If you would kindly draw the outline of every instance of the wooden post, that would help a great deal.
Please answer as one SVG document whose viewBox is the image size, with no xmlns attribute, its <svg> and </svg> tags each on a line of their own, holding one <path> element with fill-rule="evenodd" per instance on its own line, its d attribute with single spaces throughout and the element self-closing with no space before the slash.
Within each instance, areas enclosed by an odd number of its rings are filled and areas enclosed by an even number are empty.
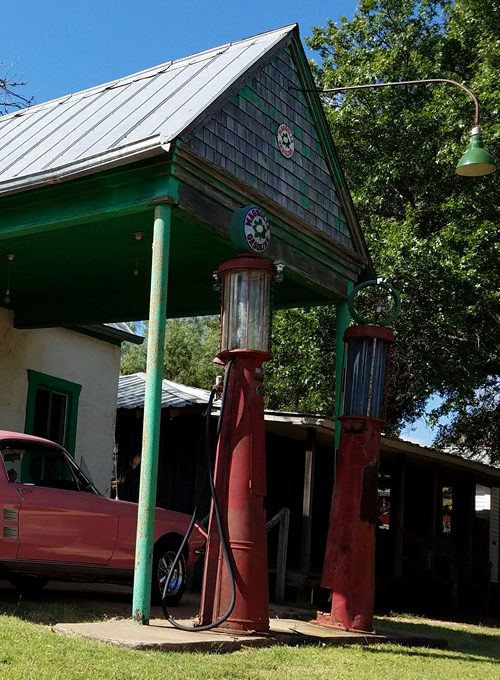
<svg viewBox="0 0 500 680">
<path fill-rule="evenodd" d="M 316 449 L 316 428 L 308 428 L 304 467 L 304 477 L 303 498 L 302 521 L 300 568 L 300 573 L 306 575 L 309 573 L 311 548 L 312 524 L 312 510 L 314 486 L 314 473 Z"/>
<path fill-rule="evenodd" d="M 399 458 L 399 464 L 396 470 L 396 476 L 391 485 L 390 520 L 390 528 L 393 532 L 394 538 L 394 554 L 393 573 L 394 579 L 402 579 L 404 542 L 405 494 L 406 464 L 406 457 L 403 453 Z"/>
<path fill-rule="evenodd" d="M 425 559 L 427 569 L 433 570 L 436 544 L 437 507 L 441 494 L 438 495 L 438 480 L 437 469 L 435 465 L 433 465 L 429 476 L 430 490 L 430 499 L 428 495 L 430 506 L 429 511 L 427 531 L 427 545 Z"/>
</svg>

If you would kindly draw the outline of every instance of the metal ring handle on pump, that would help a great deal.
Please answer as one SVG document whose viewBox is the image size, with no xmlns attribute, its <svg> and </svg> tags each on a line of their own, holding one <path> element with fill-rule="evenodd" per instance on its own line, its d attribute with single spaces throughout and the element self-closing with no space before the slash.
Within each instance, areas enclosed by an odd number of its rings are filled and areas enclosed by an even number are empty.
<svg viewBox="0 0 500 680">
<path fill-rule="evenodd" d="M 398 317 L 401 307 L 401 301 L 399 292 L 387 281 L 379 280 L 370 280 L 357 285 L 350 294 L 347 301 L 350 315 L 358 324 L 375 324 L 381 326 L 388 326 Z M 375 319 L 372 319 L 367 316 L 360 313 L 356 308 L 356 303 L 355 299 L 359 292 L 368 288 L 377 288 L 382 289 L 391 295 L 393 310 L 384 316 L 381 307 L 377 307 L 375 311 Z"/>
</svg>

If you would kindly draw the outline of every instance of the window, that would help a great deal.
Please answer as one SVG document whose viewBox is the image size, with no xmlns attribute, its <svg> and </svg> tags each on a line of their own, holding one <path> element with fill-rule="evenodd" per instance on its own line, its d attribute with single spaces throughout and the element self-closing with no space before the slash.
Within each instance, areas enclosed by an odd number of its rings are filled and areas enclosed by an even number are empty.
<svg viewBox="0 0 500 680">
<path fill-rule="evenodd" d="M 9 482 L 54 488 L 75 491 L 82 491 L 99 495 L 92 483 L 72 459 L 61 450 L 56 449 L 30 442 L 20 442 L 16 440 L 11 442 L 4 442 L 3 447 L 0 451 L 0 459 L 4 465 Z"/>
<path fill-rule="evenodd" d="M 25 429 L 26 433 L 46 438 L 57 442 L 73 454 L 75 446 L 79 394 L 81 389 L 81 385 L 30 370 L 28 370 L 28 393 Z"/>
<path fill-rule="evenodd" d="M 9 481 L 25 484 L 72 490 L 78 490 L 78 486 L 70 466 L 63 453 L 54 449 L 36 446 L 30 447 L 15 445 L 11 448 L 6 448 L 1 451 L 2 457 Z"/>
</svg>

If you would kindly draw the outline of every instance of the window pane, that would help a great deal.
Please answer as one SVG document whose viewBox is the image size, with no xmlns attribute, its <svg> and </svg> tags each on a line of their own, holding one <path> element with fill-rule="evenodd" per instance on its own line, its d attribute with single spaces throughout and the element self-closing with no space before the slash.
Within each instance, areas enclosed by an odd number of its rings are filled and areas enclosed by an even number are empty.
<svg viewBox="0 0 500 680">
<path fill-rule="evenodd" d="M 33 430 L 32 434 L 42 437 L 48 438 L 48 426 L 50 407 L 50 391 L 42 388 L 36 388 L 35 405 L 33 425 Z"/>
<path fill-rule="evenodd" d="M 49 434 L 48 438 L 62 445 L 64 444 L 65 431 L 67 407 L 67 403 L 68 399 L 67 395 L 55 392 L 51 392 L 51 405 L 49 425 Z"/>
<path fill-rule="evenodd" d="M 61 393 L 38 387 L 36 391 L 33 421 L 33 434 L 55 441 L 60 444 L 64 445 L 68 399 L 67 395 Z"/>
<path fill-rule="evenodd" d="M 11 447 L 2 449 L 1 454 L 9 480 L 13 482 L 73 490 L 78 490 L 74 475 L 62 452 L 52 449 L 36 446 L 30 447 Z"/>
</svg>

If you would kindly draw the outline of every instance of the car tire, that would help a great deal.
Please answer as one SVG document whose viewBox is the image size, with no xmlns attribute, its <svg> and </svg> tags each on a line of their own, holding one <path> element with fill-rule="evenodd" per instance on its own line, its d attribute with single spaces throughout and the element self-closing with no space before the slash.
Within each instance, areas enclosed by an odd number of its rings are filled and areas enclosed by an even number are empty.
<svg viewBox="0 0 500 680">
<path fill-rule="evenodd" d="M 9 583 L 22 595 L 27 597 L 37 595 L 45 586 L 47 584 L 49 579 L 41 576 L 27 575 L 16 575 L 9 576 Z"/>
<path fill-rule="evenodd" d="M 167 595 L 163 599 L 163 588 L 171 566 L 181 542 L 171 538 L 159 542 L 155 547 L 153 557 L 153 569 L 152 600 L 154 604 L 159 604 L 165 609 L 179 604 L 185 591 L 187 574 L 187 568 L 185 556 L 181 555 L 178 562 L 177 567 L 172 576 Z"/>
</svg>

